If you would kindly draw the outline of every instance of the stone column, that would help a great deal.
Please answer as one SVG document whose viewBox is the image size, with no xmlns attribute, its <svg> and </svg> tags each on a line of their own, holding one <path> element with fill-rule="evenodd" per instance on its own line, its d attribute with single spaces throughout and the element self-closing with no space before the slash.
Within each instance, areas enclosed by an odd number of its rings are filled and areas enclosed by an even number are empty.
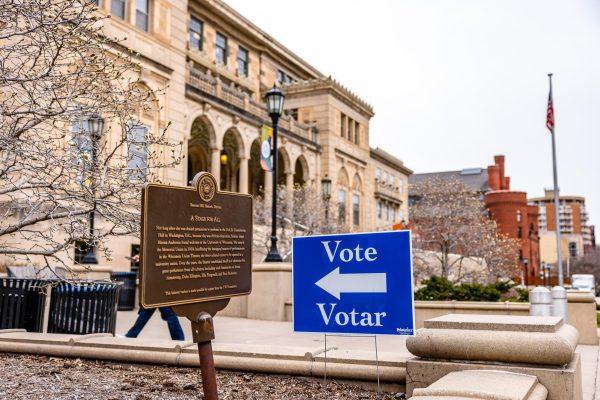
<svg viewBox="0 0 600 400">
<path fill-rule="evenodd" d="M 285 181 L 286 183 L 286 187 L 289 189 L 293 189 L 294 185 L 294 178 L 293 173 L 289 172 L 288 172 L 285 173 L 286 177 Z"/>
<path fill-rule="evenodd" d="M 264 186 L 263 190 L 265 198 L 270 199 L 272 195 L 272 172 L 264 171 L 263 170 L 264 176 Z"/>
<path fill-rule="evenodd" d="M 214 176 L 217 182 L 217 185 L 220 185 L 220 149 L 216 147 L 212 147 L 214 148 L 211 148 L 211 172 Z"/>
<path fill-rule="evenodd" d="M 242 157 L 240 160 L 239 179 L 238 184 L 239 192 L 242 193 L 248 193 L 248 165 L 249 159 L 246 157 Z"/>
</svg>

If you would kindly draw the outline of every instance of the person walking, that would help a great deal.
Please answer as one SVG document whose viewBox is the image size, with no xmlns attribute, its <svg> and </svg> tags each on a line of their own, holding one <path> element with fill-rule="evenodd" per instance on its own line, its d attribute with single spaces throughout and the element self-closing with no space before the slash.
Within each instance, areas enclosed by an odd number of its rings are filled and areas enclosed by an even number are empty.
<svg viewBox="0 0 600 400">
<path fill-rule="evenodd" d="M 172 341 L 173 340 L 184 340 L 184 334 L 177 316 L 171 307 L 159 307 L 158 309 L 163 320 L 167 322 Z M 132 338 L 136 338 L 150 319 L 156 310 L 156 308 L 144 308 L 140 306 L 138 312 L 138 316 L 134 324 L 125 335 L 125 337 Z"/>
</svg>

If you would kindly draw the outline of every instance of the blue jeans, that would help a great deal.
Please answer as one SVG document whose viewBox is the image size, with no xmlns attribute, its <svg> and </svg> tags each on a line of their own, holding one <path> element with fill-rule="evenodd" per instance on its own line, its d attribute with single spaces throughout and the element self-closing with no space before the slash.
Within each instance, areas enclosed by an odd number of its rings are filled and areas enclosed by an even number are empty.
<svg viewBox="0 0 600 400">
<path fill-rule="evenodd" d="M 184 334 L 176 314 L 174 312 L 170 307 L 159 307 L 161 318 L 166 321 L 169 329 L 172 340 L 184 340 Z M 132 328 L 126 333 L 125 337 L 136 338 L 157 309 L 153 308 L 148 309 L 140 307 L 138 313 L 137 319 Z"/>
</svg>

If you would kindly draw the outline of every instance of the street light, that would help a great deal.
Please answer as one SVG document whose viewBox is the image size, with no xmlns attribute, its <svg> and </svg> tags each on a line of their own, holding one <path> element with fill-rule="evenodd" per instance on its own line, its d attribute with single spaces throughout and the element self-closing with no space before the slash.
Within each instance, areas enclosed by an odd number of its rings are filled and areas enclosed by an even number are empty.
<svg viewBox="0 0 600 400">
<path fill-rule="evenodd" d="M 267 105 L 267 110 L 270 117 L 271 117 L 273 129 L 273 146 L 271 150 L 273 158 L 273 167 L 272 202 L 272 214 L 271 247 L 266 257 L 265 262 L 281 262 L 283 260 L 277 249 L 276 224 L 277 212 L 277 187 L 278 179 L 277 175 L 278 171 L 278 151 L 277 147 L 278 127 L 278 121 L 283 112 L 284 93 L 275 86 L 266 93 L 265 98 Z"/>
<path fill-rule="evenodd" d="M 329 203 L 331 196 L 332 181 L 326 174 L 325 177 L 321 180 L 323 197 L 325 201 L 325 217 L 326 221 L 328 221 L 329 215 Z"/>
<path fill-rule="evenodd" d="M 97 156 L 97 143 L 100 139 L 104 128 L 104 119 L 97 113 L 91 113 L 87 120 L 87 126 L 91 141 L 92 151 L 92 174 L 95 172 Z M 89 227 L 90 241 L 88 244 L 88 251 L 82 260 L 82 264 L 99 264 L 95 252 L 95 247 L 92 239 L 94 234 L 94 215 L 96 206 L 95 201 L 95 184 L 92 180 L 90 184 L 94 203 L 94 205 L 88 216 L 89 220 Z"/>
</svg>

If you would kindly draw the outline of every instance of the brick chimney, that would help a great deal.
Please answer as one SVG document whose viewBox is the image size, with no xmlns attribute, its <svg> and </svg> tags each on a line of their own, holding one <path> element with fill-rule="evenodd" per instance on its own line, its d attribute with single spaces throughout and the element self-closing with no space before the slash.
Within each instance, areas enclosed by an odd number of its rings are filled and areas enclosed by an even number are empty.
<svg viewBox="0 0 600 400">
<path fill-rule="evenodd" d="M 488 185 L 492 191 L 501 189 L 500 188 L 500 180 L 499 169 L 498 165 L 491 165 L 487 167 L 488 175 Z"/>
<path fill-rule="evenodd" d="M 498 167 L 499 173 L 499 188 L 494 190 L 501 190 L 505 189 L 505 164 L 504 166 L 505 159 L 504 155 L 498 155 L 494 156 L 494 162 L 497 167 Z"/>
</svg>

